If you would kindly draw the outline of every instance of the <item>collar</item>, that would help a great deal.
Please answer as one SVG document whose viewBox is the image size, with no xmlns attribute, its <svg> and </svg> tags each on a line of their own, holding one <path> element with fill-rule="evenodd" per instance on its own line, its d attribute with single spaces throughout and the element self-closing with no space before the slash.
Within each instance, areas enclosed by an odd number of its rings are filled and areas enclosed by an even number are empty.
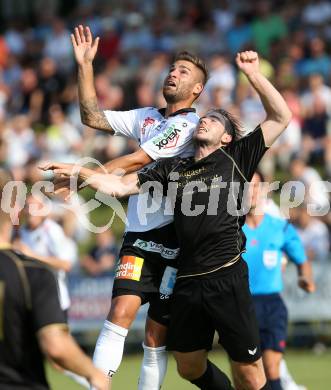
<svg viewBox="0 0 331 390">
<path fill-rule="evenodd" d="M 196 109 L 191 107 L 192 108 L 184 108 L 180 109 L 169 115 L 169 117 L 170 117 L 186 113 L 195 112 L 196 112 Z M 164 117 L 165 116 L 166 108 L 162 108 L 157 111 Z"/>
</svg>

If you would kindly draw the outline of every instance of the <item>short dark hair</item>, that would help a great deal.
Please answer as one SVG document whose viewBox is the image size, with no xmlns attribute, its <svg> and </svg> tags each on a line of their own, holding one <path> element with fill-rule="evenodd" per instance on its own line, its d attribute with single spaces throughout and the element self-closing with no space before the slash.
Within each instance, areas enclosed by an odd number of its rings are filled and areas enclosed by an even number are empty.
<svg viewBox="0 0 331 390">
<path fill-rule="evenodd" d="M 186 51 L 182 51 L 178 53 L 177 53 L 174 59 L 174 62 L 182 60 L 182 61 L 186 61 L 190 62 L 195 65 L 198 69 L 200 69 L 203 74 L 203 78 L 202 82 L 204 86 L 207 82 L 209 77 L 209 73 L 205 62 L 199 57 L 193 54 Z"/>
</svg>

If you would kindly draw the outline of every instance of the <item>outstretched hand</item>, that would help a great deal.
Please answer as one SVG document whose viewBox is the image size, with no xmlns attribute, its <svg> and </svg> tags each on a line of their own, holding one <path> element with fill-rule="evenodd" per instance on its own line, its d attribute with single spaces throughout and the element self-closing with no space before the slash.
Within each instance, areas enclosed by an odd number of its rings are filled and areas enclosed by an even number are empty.
<svg viewBox="0 0 331 390">
<path fill-rule="evenodd" d="M 44 164 L 39 166 L 39 168 L 45 171 L 51 170 L 56 175 L 64 177 L 76 176 L 79 171 L 78 166 L 74 164 L 62 163 L 52 162 L 48 162 Z"/>
<path fill-rule="evenodd" d="M 99 41 L 99 37 L 93 40 L 92 34 L 88 26 L 82 27 L 84 26 L 80 25 L 74 29 L 74 34 L 71 34 L 71 39 L 73 47 L 76 60 L 79 65 L 82 65 L 88 63 L 92 63 L 95 57 L 98 47 Z"/>
<path fill-rule="evenodd" d="M 236 60 L 237 65 L 240 70 L 246 75 L 248 76 L 251 74 L 259 71 L 259 59 L 258 54 L 254 51 L 247 51 L 243 52 L 237 53 Z"/>
<path fill-rule="evenodd" d="M 77 168 L 74 164 L 70 164 L 51 162 L 47 162 L 47 163 L 40 165 L 39 168 L 44 171 L 52 170 L 55 175 L 53 180 L 54 188 L 54 194 L 65 200 L 69 200 L 74 193 L 80 189 L 80 181 L 77 177 L 79 172 Z M 76 185 L 73 185 L 71 178 L 76 176 Z"/>
</svg>

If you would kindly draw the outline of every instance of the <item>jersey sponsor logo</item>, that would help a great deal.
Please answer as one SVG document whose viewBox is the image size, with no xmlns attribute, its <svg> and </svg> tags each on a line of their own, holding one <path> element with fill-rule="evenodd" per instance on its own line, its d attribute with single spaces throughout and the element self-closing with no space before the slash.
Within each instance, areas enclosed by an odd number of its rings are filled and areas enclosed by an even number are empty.
<svg viewBox="0 0 331 390">
<path fill-rule="evenodd" d="M 168 259 L 175 259 L 177 256 L 179 252 L 179 248 L 172 249 L 170 248 L 165 247 L 161 244 L 156 243 L 152 241 L 146 241 L 139 239 L 138 239 L 134 242 L 133 246 L 139 247 L 141 249 L 146 251 L 151 252 L 159 253 L 163 258 Z"/>
<path fill-rule="evenodd" d="M 263 262 L 266 267 L 270 269 L 276 267 L 278 262 L 278 251 L 274 250 L 265 250 L 263 253 Z"/>
<path fill-rule="evenodd" d="M 155 123 L 155 119 L 151 118 L 152 117 L 148 117 L 144 119 L 144 122 L 141 129 L 141 132 L 144 136 L 146 128 L 146 127 L 150 125 L 153 125 Z"/>
<path fill-rule="evenodd" d="M 172 124 L 169 128 L 164 131 L 160 137 L 157 137 L 157 139 L 153 141 L 153 144 L 159 148 L 159 150 L 163 149 L 174 148 L 177 144 L 180 135 L 181 129 L 176 129 L 175 124 Z"/>
<path fill-rule="evenodd" d="M 255 355 L 257 351 L 257 347 L 256 347 L 252 350 L 248 349 L 248 353 L 253 356 Z"/>
<path fill-rule="evenodd" d="M 140 280 L 143 265 L 144 259 L 139 257 L 131 256 L 122 256 L 116 270 L 115 277 L 117 279 L 126 279 L 138 281 Z"/>
</svg>

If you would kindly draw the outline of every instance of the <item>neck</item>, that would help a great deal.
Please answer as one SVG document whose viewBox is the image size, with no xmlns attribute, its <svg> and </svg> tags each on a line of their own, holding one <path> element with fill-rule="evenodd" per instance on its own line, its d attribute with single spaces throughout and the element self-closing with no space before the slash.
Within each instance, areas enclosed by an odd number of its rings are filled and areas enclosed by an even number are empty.
<svg viewBox="0 0 331 390">
<path fill-rule="evenodd" d="M 172 114 L 181 109 L 188 108 L 190 108 L 193 102 L 190 100 L 184 100 L 186 101 L 182 101 L 174 103 L 167 103 L 166 109 L 165 112 L 165 117 L 168 118 L 168 116 Z"/>
<path fill-rule="evenodd" d="M 246 222 L 248 226 L 252 228 L 256 228 L 262 221 L 264 217 L 264 214 L 260 215 L 256 215 L 254 212 L 255 209 L 252 209 L 248 214 L 246 218 Z"/>
<path fill-rule="evenodd" d="M 196 147 L 195 152 L 195 160 L 199 160 L 208 156 L 219 148 L 219 146 L 211 145 L 200 145 Z"/>
</svg>

